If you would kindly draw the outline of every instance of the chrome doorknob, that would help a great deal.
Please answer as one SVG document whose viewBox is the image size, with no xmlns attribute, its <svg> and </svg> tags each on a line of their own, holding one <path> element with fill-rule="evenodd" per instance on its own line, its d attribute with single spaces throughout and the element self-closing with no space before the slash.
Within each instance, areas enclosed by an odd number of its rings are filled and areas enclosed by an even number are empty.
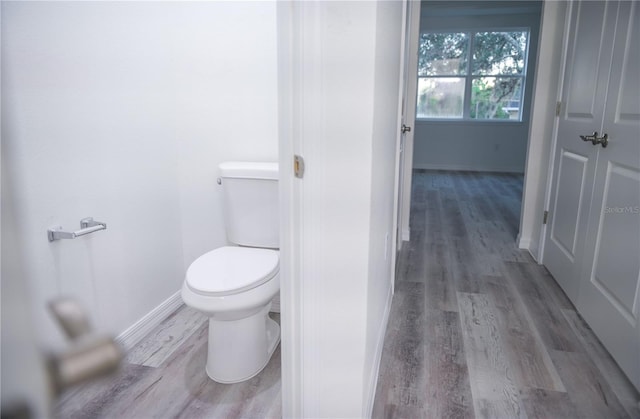
<svg viewBox="0 0 640 419">
<path fill-rule="evenodd" d="M 49 354 L 48 359 L 48 370 L 54 394 L 59 395 L 68 387 L 108 374 L 116 370 L 125 356 L 121 347 L 113 338 L 104 336 L 93 336 L 88 314 L 76 299 L 68 298 L 58 298 L 50 303 L 49 307 L 54 317 L 60 325 L 71 343 L 70 347 L 61 353 Z"/>
<path fill-rule="evenodd" d="M 603 148 L 606 148 L 608 144 L 608 134 L 605 133 L 602 137 L 598 137 L 598 132 L 594 131 L 592 135 L 580 135 L 579 137 L 584 141 L 591 141 L 593 145 L 597 145 L 598 144 L 602 145 Z"/>
<path fill-rule="evenodd" d="M 409 126 L 404 125 L 406 124 L 402 124 L 401 132 L 404 134 L 404 133 L 409 132 L 411 131 L 411 127 Z"/>
</svg>

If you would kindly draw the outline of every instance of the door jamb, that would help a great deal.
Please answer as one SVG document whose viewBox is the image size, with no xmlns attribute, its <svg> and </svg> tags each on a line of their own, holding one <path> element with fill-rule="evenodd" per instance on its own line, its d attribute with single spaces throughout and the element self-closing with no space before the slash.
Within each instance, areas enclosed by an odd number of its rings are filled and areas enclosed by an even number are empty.
<svg viewBox="0 0 640 419">
<path fill-rule="evenodd" d="M 562 110 L 560 110 L 560 114 L 554 118 L 552 131 L 550 133 L 551 141 L 549 151 L 549 155 L 547 156 L 548 164 L 547 175 L 544 193 L 543 211 L 550 211 L 551 191 L 556 174 L 554 171 L 554 167 L 556 155 L 555 151 L 557 144 L 557 137 L 560 118 Z M 566 69 L 566 57 L 568 49 L 568 31 L 565 29 L 569 27 L 573 3 L 566 5 L 564 24 L 564 30 L 561 36 L 562 50 L 560 57 L 560 65 L 559 78 L 556 96 L 556 103 L 561 103 Z M 547 224 L 542 224 L 540 228 L 540 236 L 538 250 L 538 264 L 544 264 L 544 254 L 549 223 Z"/>
<path fill-rule="evenodd" d="M 404 120 L 410 122 L 413 131 L 404 138 L 403 150 L 401 154 L 403 173 L 399 173 L 399 196 L 402 200 L 399 204 L 398 224 L 397 228 L 399 237 L 396 241 L 398 251 L 402 246 L 402 241 L 410 241 L 410 209 L 411 197 L 414 143 L 416 112 L 417 84 L 417 67 L 418 41 L 419 37 L 421 2 L 408 0 L 407 5 L 407 11 L 410 15 L 409 27 L 404 32 L 409 38 L 406 44 L 407 48 L 408 59 L 404 60 L 407 66 L 406 71 L 406 90 L 399 93 L 404 95 Z M 405 87 L 401 85 L 402 90 Z"/>
</svg>

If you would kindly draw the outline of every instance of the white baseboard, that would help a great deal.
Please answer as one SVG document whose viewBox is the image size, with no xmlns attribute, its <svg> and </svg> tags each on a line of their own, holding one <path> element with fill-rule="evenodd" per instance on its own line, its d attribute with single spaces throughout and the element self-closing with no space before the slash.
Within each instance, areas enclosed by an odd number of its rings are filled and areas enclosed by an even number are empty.
<svg viewBox="0 0 640 419">
<path fill-rule="evenodd" d="M 369 380 L 369 384 L 367 387 L 369 391 L 365 400 L 365 409 L 366 417 L 372 417 L 375 397 L 384 344 L 384 340 L 388 324 L 393 295 L 392 288 L 390 287 L 383 315 L 383 320 L 378 337 L 373 359 L 373 366 Z"/>
<path fill-rule="evenodd" d="M 178 291 L 159 305 L 127 329 L 116 338 L 116 341 L 127 351 L 134 347 L 138 343 L 154 328 L 158 325 L 183 304 L 180 291 Z"/>
<path fill-rule="evenodd" d="M 402 229 L 402 240 L 405 241 L 410 241 L 410 230 L 408 229 Z"/>
<path fill-rule="evenodd" d="M 540 263 L 539 250 L 538 246 L 538 242 L 529 237 L 530 238 L 521 237 L 519 233 L 516 239 L 517 247 L 520 249 L 527 250 L 534 260 L 538 263 Z"/>
<path fill-rule="evenodd" d="M 429 170 L 446 170 L 469 171 L 492 172 L 516 173 L 523 174 L 524 172 L 524 167 L 505 167 L 483 166 L 466 165 L 450 164 L 417 164 L 413 166 L 414 170 L 418 169 Z"/>
<path fill-rule="evenodd" d="M 529 249 L 531 245 L 532 241 L 531 238 L 528 238 L 522 237 L 519 232 L 516 239 L 517 247 L 520 249 Z"/>
</svg>

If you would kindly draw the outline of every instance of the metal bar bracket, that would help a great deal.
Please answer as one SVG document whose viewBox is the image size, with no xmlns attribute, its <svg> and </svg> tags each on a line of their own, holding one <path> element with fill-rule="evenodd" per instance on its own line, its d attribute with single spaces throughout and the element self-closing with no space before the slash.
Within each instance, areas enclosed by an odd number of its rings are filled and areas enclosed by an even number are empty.
<svg viewBox="0 0 640 419">
<path fill-rule="evenodd" d="M 48 241 L 50 242 L 62 239 L 72 239 L 98 231 L 107 229 L 106 223 L 95 221 L 91 216 L 80 220 L 80 225 L 81 229 L 73 232 L 64 231 L 61 225 L 52 227 L 47 230 Z"/>
</svg>

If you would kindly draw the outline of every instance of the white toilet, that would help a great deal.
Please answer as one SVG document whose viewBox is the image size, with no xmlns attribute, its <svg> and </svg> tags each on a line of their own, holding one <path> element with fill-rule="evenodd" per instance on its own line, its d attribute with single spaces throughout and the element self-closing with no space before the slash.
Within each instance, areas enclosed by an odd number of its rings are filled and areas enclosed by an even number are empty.
<svg viewBox="0 0 640 419">
<path fill-rule="evenodd" d="M 255 376 L 266 366 L 280 339 L 280 326 L 268 316 L 272 300 L 280 290 L 279 275 L 278 170 L 277 163 L 228 162 L 220 165 L 221 182 L 223 193 L 225 226 L 228 240 L 238 246 L 220 247 L 201 256 L 192 263 L 187 271 L 181 294 L 186 305 L 204 313 L 209 317 L 208 356 L 206 366 L 207 375 L 214 381 L 222 383 L 234 383 L 247 380 Z"/>
</svg>

